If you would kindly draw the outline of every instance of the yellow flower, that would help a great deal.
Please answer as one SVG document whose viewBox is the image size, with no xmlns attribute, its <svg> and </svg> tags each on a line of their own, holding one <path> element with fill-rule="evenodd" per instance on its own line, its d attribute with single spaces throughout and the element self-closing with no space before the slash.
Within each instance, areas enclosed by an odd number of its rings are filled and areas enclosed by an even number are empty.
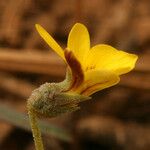
<svg viewBox="0 0 150 150">
<path fill-rule="evenodd" d="M 36 24 L 36 28 L 39 33 L 41 36 L 54 51 L 67 63 L 71 71 L 72 75 L 72 82 L 71 86 L 68 91 L 69 92 L 73 92 L 87 96 L 91 95 L 97 91 L 107 88 L 116 84 L 119 82 L 120 78 L 119 76 L 128 72 L 132 70 L 135 66 L 136 61 L 138 57 L 137 56 L 137 55 L 127 53 L 120 50 L 118 50 L 108 45 L 103 44 L 99 44 L 91 48 L 90 47 L 90 39 L 89 34 L 87 29 L 84 25 L 80 23 L 76 23 L 71 30 L 69 34 L 67 45 L 67 48 L 63 49 L 59 45 L 40 25 Z"/>
</svg>

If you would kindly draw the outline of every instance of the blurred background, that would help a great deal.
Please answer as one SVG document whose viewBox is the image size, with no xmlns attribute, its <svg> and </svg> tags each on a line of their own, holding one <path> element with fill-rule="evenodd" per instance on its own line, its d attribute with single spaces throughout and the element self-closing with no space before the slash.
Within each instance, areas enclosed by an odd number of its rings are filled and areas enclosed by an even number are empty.
<svg viewBox="0 0 150 150">
<path fill-rule="evenodd" d="M 26 106 L 26 102 L 33 89 L 46 82 L 58 82 L 63 80 L 65 75 L 65 66 L 61 59 L 53 52 L 41 38 L 36 31 L 34 25 L 39 22 L 56 40 L 61 46 L 65 48 L 68 34 L 72 26 L 77 22 L 81 22 L 85 24 L 89 30 L 91 38 L 91 42 L 92 46 L 99 43 L 107 43 L 119 49 L 138 54 L 139 59 L 135 69 L 127 75 L 123 75 L 119 84 L 113 87 L 101 91 L 93 95 L 93 99 L 81 104 L 81 110 L 70 114 L 66 114 L 53 119 L 46 119 L 48 129 L 43 128 L 43 137 L 45 148 L 53 150 L 145 150 L 150 150 L 150 56 L 150 0 L 69 0 L 1 0 L 0 3 L 0 150 L 33 150 L 34 146 L 31 133 L 29 129 Z M 45 124 L 45 121 L 41 124 Z"/>
</svg>

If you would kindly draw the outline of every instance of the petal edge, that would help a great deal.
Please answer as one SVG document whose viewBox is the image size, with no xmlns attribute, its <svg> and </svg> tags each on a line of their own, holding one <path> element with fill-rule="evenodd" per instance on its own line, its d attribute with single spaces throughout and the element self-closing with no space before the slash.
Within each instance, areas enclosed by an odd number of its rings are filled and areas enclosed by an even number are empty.
<svg viewBox="0 0 150 150">
<path fill-rule="evenodd" d="M 64 55 L 64 51 L 63 50 L 59 45 L 52 37 L 41 25 L 37 24 L 35 25 L 36 29 L 40 35 L 49 46 L 60 56 L 65 60 Z"/>
</svg>

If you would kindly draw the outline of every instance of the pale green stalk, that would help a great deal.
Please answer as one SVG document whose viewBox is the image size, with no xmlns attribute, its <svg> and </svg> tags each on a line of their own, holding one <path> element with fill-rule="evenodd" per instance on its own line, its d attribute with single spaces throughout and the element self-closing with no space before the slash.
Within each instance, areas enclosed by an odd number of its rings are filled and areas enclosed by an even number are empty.
<svg viewBox="0 0 150 150">
<path fill-rule="evenodd" d="M 44 150 L 42 139 L 41 134 L 41 132 L 38 124 L 36 112 L 35 114 L 34 112 L 31 108 L 30 110 L 30 106 L 28 107 L 28 111 L 31 127 L 32 131 L 34 140 L 36 150 Z"/>
<path fill-rule="evenodd" d="M 79 109 L 78 103 L 90 99 L 90 97 L 86 97 L 86 96 L 75 93 L 71 93 L 67 92 L 71 85 L 71 76 L 69 72 L 67 72 L 66 77 L 66 78 L 63 82 L 57 83 L 46 83 L 42 85 L 37 89 L 34 90 L 28 100 L 28 110 L 30 121 L 31 126 L 33 134 L 36 150 L 44 150 L 42 141 L 41 134 L 38 124 L 37 120 L 37 116 L 40 115 L 41 117 L 41 115 L 49 117 L 55 117 L 61 115 L 61 114 L 75 111 Z"/>
</svg>

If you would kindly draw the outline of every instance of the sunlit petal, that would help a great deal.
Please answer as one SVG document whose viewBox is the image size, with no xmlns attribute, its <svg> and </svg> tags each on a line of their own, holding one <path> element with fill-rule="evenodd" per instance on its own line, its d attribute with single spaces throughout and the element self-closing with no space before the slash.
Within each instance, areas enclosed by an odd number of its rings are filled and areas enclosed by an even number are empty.
<svg viewBox="0 0 150 150">
<path fill-rule="evenodd" d="M 41 37 L 45 40 L 48 45 L 59 55 L 64 59 L 65 59 L 64 56 L 64 51 L 63 50 L 59 45 L 52 37 L 43 27 L 38 24 L 36 24 L 36 28 Z"/>
<path fill-rule="evenodd" d="M 92 48 L 89 52 L 87 57 L 87 61 L 85 66 L 85 70 L 90 70 L 90 68 L 93 68 L 101 70 L 102 69 L 110 70 L 110 71 L 114 72 L 119 75 L 126 73 L 132 70 L 135 66 L 136 61 L 138 57 L 137 56 L 137 55 L 132 54 L 121 51 L 118 50 L 108 45 L 106 45 L 100 44 L 102 45 L 97 45 Z"/>
<path fill-rule="evenodd" d="M 88 96 L 96 92 L 97 91 L 107 88 L 114 85 L 118 83 L 120 79 L 119 76 L 112 72 L 107 70 L 94 70 L 92 71 L 88 71 L 85 75 L 85 79 L 84 81 L 76 91 L 84 95 Z"/>
<path fill-rule="evenodd" d="M 73 51 L 73 52 L 75 56 L 79 61 L 83 63 L 83 62 L 86 57 L 86 55 L 90 48 L 90 41 L 89 34 L 87 29 L 83 24 L 77 23 L 76 23 L 71 30 L 69 34 L 68 40 L 67 47 L 69 50 Z"/>
</svg>

